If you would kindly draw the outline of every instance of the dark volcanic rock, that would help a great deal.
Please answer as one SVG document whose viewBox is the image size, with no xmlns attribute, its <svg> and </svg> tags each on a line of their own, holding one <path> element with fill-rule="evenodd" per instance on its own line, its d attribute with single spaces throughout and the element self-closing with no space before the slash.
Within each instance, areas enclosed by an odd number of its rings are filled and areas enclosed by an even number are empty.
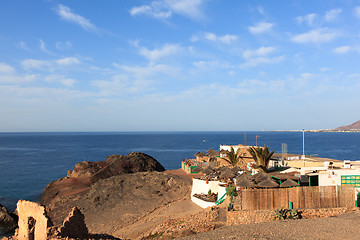
<svg viewBox="0 0 360 240">
<path fill-rule="evenodd" d="M 106 158 L 105 161 L 91 162 L 86 161 L 76 164 L 73 170 L 68 172 L 67 177 L 56 180 L 48 184 L 44 190 L 41 199 L 41 204 L 48 205 L 56 198 L 60 198 L 66 196 L 73 196 L 85 193 L 89 190 L 90 186 L 97 181 L 126 173 L 146 172 L 159 171 L 157 172 L 165 171 L 165 169 L 157 160 L 146 154 L 137 152 L 132 152 L 126 156 L 120 155 L 112 155 Z"/>
<path fill-rule="evenodd" d="M 107 157 L 105 161 L 93 162 L 87 162 L 87 161 L 76 164 L 73 171 L 68 173 L 68 177 L 78 177 L 91 176 L 93 180 L 97 181 L 98 179 L 102 179 L 118 175 L 122 173 L 148 172 L 153 171 L 165 171 L 165 169 L 157 160 L 146 154 L 137 152 L 132 152 L 126 156 L 120 155 L 112 155 Z"/>
<path fill-rule="evenodd" d="M 5 207 L 0 204 L 0 236 L 4 234 L 10 233 L 14 231 L 17 226 L 17 223 L 18 219 L 16 215 L 8 211 Z"/>
</svg>

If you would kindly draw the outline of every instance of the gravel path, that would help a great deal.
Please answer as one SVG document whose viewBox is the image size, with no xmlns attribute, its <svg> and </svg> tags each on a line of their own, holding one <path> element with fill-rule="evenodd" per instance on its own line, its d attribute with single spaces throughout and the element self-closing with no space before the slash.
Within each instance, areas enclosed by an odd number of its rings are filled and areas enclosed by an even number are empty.
<svg viewBox="0 0 360 240">
<path fill-rule="evenodd" d="M 322 239 L 326 240 L 333 239 L 360 239 L 360 229 L 359 225 L 360 221 L 360 212 L 353 212 L 334 217 L 326 218 L 308 219 L 296 220 L 276 221 L 265 223 L 247 224 L 236 226 L 229 226 L 216 229 L 214 231 L 206 232 L 178 239 L 188 240 L 215 239 L 267 239 L 286 240 L 290 239 L 305 240 Z"/>
</svg>

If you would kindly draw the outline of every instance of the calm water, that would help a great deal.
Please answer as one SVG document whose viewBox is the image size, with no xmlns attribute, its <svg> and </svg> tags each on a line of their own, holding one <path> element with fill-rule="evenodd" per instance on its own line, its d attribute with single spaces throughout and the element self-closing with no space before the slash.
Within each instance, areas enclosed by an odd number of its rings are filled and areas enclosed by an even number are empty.
<svg viewBox="0 0 360 240">
<path fill-rule="evenodd" d="M 120 154 L 125 155 L 134 151 L 143 152 L 155 158 L 167 169 L 176 169 L 180 167 L 181 159 L 190 158 L 198 151 L 205 151 L 211 148 L 218 150 L 220 144 L 244 144 L 244 132 L 167 132 L 165 133 L 0 133 L 0 203 L 10 208 L 14 208 L 18 199 L 25 199 L 35 201 L 39 201 L 43 188 L 51 181 L 66 176 L 68 170 L 73 168 L 76 163 L 82 161 L 100 161 L 113 154 Z M 360 155 L 358 150 L 360 146 L 360 133 L 305 133 L 305 153 L 325 157 L 339 159 L 360 160 Z M 258 145 L 266 145 L 277 152 L 281 152 L 281 143 L 288 143 L 288 153 L 302 154 L 302 132 L 247 132 L 247 145 L 255 145 L 255 136 L 258 135 Z"/>
</svg>

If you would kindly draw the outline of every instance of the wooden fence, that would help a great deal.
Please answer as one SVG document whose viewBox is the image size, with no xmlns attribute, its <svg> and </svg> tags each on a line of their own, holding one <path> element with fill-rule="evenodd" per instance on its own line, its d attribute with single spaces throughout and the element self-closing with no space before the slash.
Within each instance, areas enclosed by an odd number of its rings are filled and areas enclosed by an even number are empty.
<svg viewBox="0 0 360 240">
<path fill-rule="evenodd" d="M 293 202 L 293 208 L 327 208 L 346 207 L 351 208 L 355 206 L 355 190 L 353 185 L 343 185 L 341 186 L 317 186 L 305 187 L 283 188 L 259 189 L 240 189 L 238 192 L 238 196 L 234 198 L 234 208 L 240 210 L 265 210 L 278 209 L 282 207 L 290 209 L 290 202 Z"/>
</svg>

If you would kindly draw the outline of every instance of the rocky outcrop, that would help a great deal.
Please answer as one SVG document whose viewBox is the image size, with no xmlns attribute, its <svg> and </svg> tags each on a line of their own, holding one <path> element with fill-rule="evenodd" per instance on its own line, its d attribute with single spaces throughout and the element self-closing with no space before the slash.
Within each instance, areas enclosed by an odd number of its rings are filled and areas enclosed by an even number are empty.
<svg viewBox="0 0 360 240">
<path fill-rule="evenodd" d="M 90 186 L 100 180 L 127 173 L 146 172 L 159 171 L 157 172 L 165 171 L 165 169 L 157 160 L 146 154 L 137 152 L 132 152 L 126 156 L 120 155 L 112 155 L 106 158 L 105 161 L 91 162 L 86 161 L 76 164 L 73 170 L 68 172 L 67 177 L 56 180 L 48 184 L 44 190 L 41 199 L 41 203 L 48 206 L 55 198 L 71 196 L 85 193 L 89 190 Z"/>
<path fill-rule="evenodd" d="M 5 208 L 5 207 L 0 204 L 0 236 L 5 234 L 13 232 L 17 226 L 18 216 L 13 213 L 12 213 Z"/>
<path fill-rule="evenodd" d="M 76 164 L 72 172 L 69 170 L 67 177 L 80 177 L 91 176 L 95 180 L 102 179 L 118 175 L 122 173 L 148 172 L 155 171 L 165 171 L 165 169 L 157 160 L 146 154 L 137 152 L 132 152 L 126 156 L 120 155 L 112 155 L 106 158 L 105 161 L 93 162 L 87 162 L 87 161 Z"/>
</svg>

